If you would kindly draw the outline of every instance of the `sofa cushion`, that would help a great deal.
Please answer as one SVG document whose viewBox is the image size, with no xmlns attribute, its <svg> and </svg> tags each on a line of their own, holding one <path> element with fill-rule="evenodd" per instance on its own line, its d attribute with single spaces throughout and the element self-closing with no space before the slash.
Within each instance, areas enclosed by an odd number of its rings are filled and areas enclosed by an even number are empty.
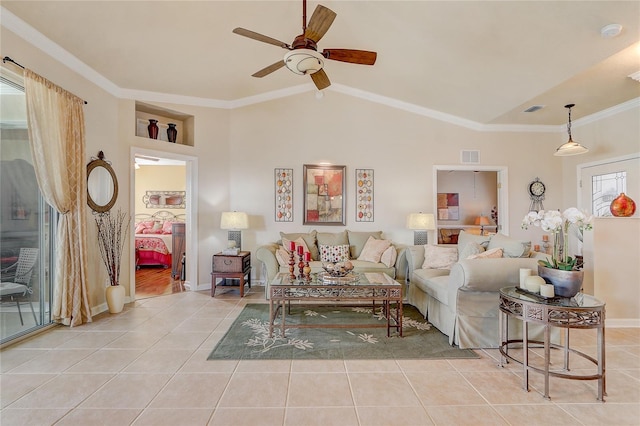
<svg viewBox="0 0 640 426">
<path fill-rule="evenodd" d="M 467 259 L 473 259 L 494 258 L 502 258 L 503 256 L 503 249 L 501 248 L 495 248 L 493 249 L 489 249 L 483 252 L 469 256 Z"/>
<path fill-rule="evenodd" d="M 425 247 L 425 256 L 422 268 L 443 269 L 449 270 L 454 263 L 458 260 L 458 247 L 447 247 L 428 244 Z"/>
<path fill-rule="evenodd" d="M 331 233 L 321 232 L 316 233 L 316 237 L 318 248 L 322 245 L 330 246 L 349 245 L 349 239 L 348 241 L 347 231 Z"/>
<path fill-rule="evenodd" d="M 311 254 L 313 260 L 319 260 L 319 252 L 316 243 L 316 239 L 317 231 L 313 230 L 308 233 L 288 233 L 280 232 L 280 235 L 283 240 L 283 245 L 288 249 L 288 244 L 284 244 L 284 240 L 294 241 L 299 238 L 303 239 L 306 245 L 308 250 Z"/>
<path fill-rule="evenodd" d="M 414 271 L 411 281 L 412 285 L 416 285 L 421 290 L 442 303 L 448 306 L 448 287 L 449 277 L 446 270 L 438 269 L 422 269 Z M 433 271 L 440 271 L 443 275 L 434 274 Z"/>
<path fill-rule="evenodd" d="M 469 243 L 475 243 L 481 246 L 486 249 L 490 242 L 491 237 L 482 235 L 475 235 L 461 230 L 458 239 L 458 244 L 459 258 L 462 259 L 466 258 L 461 255 L 464 250 Z"/>
<path fill-rule="evenodd" d="M 343 262 L 349 259 L 349 244 L 343 244 L 341 245 L 319 245 L 320 257 L 321 262 L 331 262 L 329 263 Z"/>
<path fill-rule="evenodd" d="M 369 237 L 372 237 L 376 239 L 382 239 L 382 231 L 370 232 L 356 232 L 347 230 L 352 260 L 353 259 L 358 259 Z"/>
<path fill-rule="evenodd" d="M 392 245 L 391 245 L 382 253 L 381 257 L 380 262 L 384 264 L 385 266 L 390 267 L 394 266 L 397 258 L 397 252 L 396 248 Z"/>
<path fill-rule="evenodd" d="M 487 249 L 502 248 L 504 257 L 510 257 L 514 258 L 521 257 L 529 257 L 530 251 L 530 242 L 517 240 L 500 233 L 499 233 L 492 236 Z"/>
<path fill-rule="evenodd" d="M 370 236 L 364 246 L 357 260 L 370 261 L 368 262 L 379 263 L 382 255 L 384 251 L 388 249 L 391 244 L 390 240 L 383 240 L 377 239 L 372 236 Z"/>
<path fill-rule="evenodd" d="M 471 256 L 479 254 L 485 251 L 485 248 L 483 247 L 479 244 L 475 242 L 469 242 L 471 243 L 467 243 L 463 249 L 459 251 L 459 259 L 466 259 L 470 257 Z"/>
</svg>

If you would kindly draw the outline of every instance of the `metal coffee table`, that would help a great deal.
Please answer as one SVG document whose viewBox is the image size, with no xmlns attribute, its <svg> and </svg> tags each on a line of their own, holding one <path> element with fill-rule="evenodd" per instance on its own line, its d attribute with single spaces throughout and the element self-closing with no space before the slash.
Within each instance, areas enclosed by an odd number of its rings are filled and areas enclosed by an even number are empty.
<svg viewBox="0 0 640 426">
<path fill-rule="evenodd" d="M 391 336 L 390 330 L 395 328 L 397 335 L 402 336 L 402 317 L 403 313 L 402 294 L 402 285 L 384 273 L 362 273 L 347 277 L 343 279 L 332 277 L 323 280 L 323 274 L 313 274 L 309 281 L 290 279 L 289 273 L 278 273 L 270 285 L 270 309 L 269 336 L 272 337 L 277 318 L 280 317 L 281 336 L 285 336 L 285 328 L 306 328 L 315 327 L 338 328 L 366 327 L 387 327 L 387 336 Z M 338 302 L 371 302 L 375 311 L 376 302 L 380 302 L 387 320 L 386 325 L 373 323 L 360 325 L 346 324 L 310 324 L 298 325 L 286 323 L 286 315 L 292 301 L 300 302 L 300 305 L 311 304 L 316 304 L 327 301 Z M 346 303 L 338 306 L 350 306 Z"/>
</svg>

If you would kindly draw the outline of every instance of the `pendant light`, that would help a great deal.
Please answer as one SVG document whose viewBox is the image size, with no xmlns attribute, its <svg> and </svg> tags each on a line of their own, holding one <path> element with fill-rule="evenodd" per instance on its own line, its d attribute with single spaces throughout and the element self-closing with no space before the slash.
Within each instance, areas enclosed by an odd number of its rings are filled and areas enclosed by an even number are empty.
<svg viewBox="0 0 640 426">
<path fill-rule="evenodd" d="M 568 109 L 568 120 L 567 129 L 569 137 L 568 141 L 559 147 L 557 149 L 554 155 L 557 156 L 570 156 L 582 154 L 588 152 L 588 148 L 585 147 L 579 143 L 573 141 L 571 133 L 571 108 L 575 106 L 575 104 L 569 104 L 564 107 Z"/>
</svg>

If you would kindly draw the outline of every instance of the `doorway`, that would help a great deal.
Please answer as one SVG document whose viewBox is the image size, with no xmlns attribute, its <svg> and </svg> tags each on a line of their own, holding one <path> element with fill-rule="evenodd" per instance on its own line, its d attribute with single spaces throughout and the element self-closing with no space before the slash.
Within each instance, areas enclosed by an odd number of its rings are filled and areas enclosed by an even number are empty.
<svg viewBox="0 0 640 426">
<path fill-rule="evenodd" d="M 509 235 L 508 184 L 508 168 L 503 166 L 457 165 L 453 166 L 447 165 L 436 165 L 433 169 L 433 203 L 436 219 L 436 232 L 440 235 L 440 228 L 453 228 L 457 229 L 472 228 L 477 228 L 475 222 L 476 216 L 483 215 L 488 217 L 492 225 L 487 227 L 486 232 L 498 232 Z M 466 206 L 464 200 L 459 200 L 457 220 L 453 221 L 444 219 L 438 215 L 438 193 L 450 193 L 449 189 L 443 187 L 437 176 L 456 172 L 467 172 L 472 182 L 467 189 L 472 199 L 474 194 L 480 194 L 479 189 L 474 187 L 474 183 L 480 185 L 481 180 L 476 173 L 481 173 L 489 179 L 495 179 L 495 195 L 491 193 L 491 202 L 482 208 L 478 207 L 474 212 L 472 220 L 464 212 Z M 496 215 L 498 220 L 492 220 L 492 214 Z M 455 212 L 455 205 L 450 211 Z"/>
<path fill-rule="evenodd" d="M 194 176 L 197 176 L 197 158 L 160 151 L 143 149 L 133 147 L 131 154 L 132 174 L 131 184 L 132 204 L 134 212 L 134 221 L 131 234 L 132 258 L 131 298 L 133 300 L 197 289 L 197 229 L 196 216 L 197 184 Z"/>
</svg>

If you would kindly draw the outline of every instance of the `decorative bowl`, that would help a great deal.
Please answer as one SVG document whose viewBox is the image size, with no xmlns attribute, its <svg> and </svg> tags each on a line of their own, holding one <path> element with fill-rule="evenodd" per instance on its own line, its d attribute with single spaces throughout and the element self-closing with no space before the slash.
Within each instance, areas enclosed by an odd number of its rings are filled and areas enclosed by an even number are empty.
<svg viewBox="0 0 640 426">
<path fill-rule="evenodd" d="M 353 269 L 353 265 L 349 262 L 339 262 L 337 263 L 327 263 L 322 266 L 323 270 L 329 275 L 333 277 L 343 277 L 350 273 Z"/>
</svg>

